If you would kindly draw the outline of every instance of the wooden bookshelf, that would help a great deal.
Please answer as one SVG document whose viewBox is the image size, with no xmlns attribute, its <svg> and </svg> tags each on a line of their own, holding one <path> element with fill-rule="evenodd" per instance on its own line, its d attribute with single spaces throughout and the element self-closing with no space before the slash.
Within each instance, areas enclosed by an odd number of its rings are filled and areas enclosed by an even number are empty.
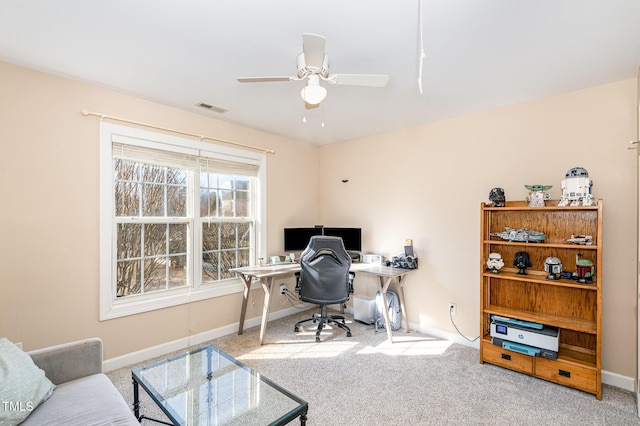
<svg viewBox="0 0 640 426">
<path fill-rule="evenodd" d="M 505 207 L 496 207 L 481 203 L 480 309 L 481 339 L 480 361 L 490 363 L 594 394 L 598 400 L 602 398 L 601 373 L 602 228 L 602 199 L 592 206 L 558 207 L 558 200 L 548 200 L 545 207 L 530 207 L 524 202 L 507 202 Z M 535 357 L 505 349 L 492 343 L 490 328 L 492 315 L 499 315 L 559 328 L 559 349 L 557 360 Z M 545 259 L 550 256 L 560 258 L 565 272 L 575 272 L 577 257 L 592 261 L 595 270 L 592 283 L 581 283 L 572 278 L 548 279 L 544 267 Z M 490 234 L 502 232 L 507 228 L 524 228 L 545 233 L 545 241 L 541 243 L 505 240 Z M 515 254 L 521 251 L 528 253 L 532 266 L 526 270 L 526 275 L 517 274 L 518 269 L 513 266 Z M 489 253 L 501 253 L 506 266 L 497 273 L 486 270 L 486 263 Z M 572 235 L 592 235 L 592 245 L 578 245 L 565 241 Z"/>
</svg>

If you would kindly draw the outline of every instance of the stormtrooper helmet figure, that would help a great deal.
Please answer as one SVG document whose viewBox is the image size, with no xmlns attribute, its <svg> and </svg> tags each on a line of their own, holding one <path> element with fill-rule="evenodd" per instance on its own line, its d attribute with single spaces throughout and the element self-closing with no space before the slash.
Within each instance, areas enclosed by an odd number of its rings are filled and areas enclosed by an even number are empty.
<svg viewBox="0 0 640 426">
<path fill-rule="evenodd" d="M 493 273 L 498 273 L 500 269 L 504 268 L 504 262 L 502 257 L 501 254 L 497 253 L 493 252 L 495 253 L 490 253 L 486 262 L 487 269 L 491 271 Z"/>
</svg>

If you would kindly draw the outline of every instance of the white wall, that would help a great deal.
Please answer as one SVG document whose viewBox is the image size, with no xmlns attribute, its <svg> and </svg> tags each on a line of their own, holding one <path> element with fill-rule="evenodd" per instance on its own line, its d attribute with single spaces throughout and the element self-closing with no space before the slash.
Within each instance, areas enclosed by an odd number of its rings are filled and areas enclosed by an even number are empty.
<svg viewBox="0 0 640 426">
<path fill-rule="evenodd" d="M 291 222 L 316 221 L 318 216 L 318 147 L 223 122 L 201 114 L 180 110 L 101 88 L 38 72 L 0 62 L 0 84 L 3 90 L 0 99 L 0 186 L 1 190 L 0 229 L 3 243 L 0 247 L 0 335 L 16 342 L 23 342 L 26 350 L 98 335 L 104 340 L 105 360 L 175 341 L 187 341 L 192 337 L 239 322 L 242 293 L 106 321 L 99 322 L 99 160 L 99 117 L 83 117 L 79 111 L 84 108 L 115 116 L 272 149 L 277 152 L 267 158 L 267 249 L 270 254 L 282 249 L 282 228 Z M 247 312 L 247 319 L 259 317 L 262 311 L 262 290 L 257 290 Z M 284 307 L 273 302 L 273 312 Z"/>
<path fill-rule="evenodd" d="M 408 301 L 409 321 L 424 330 L 439 329 L 456 333 L 449 320 L 447 302 L 457 302 L 456 324 L 469 338 L 479 335 L 479 302 L 480 203 L 487 202 L 491 187 L 504 187 L 508 200 L 524 200 L 527 194 L 524 184 L 552 184 L 552 199 L 560 198 L 560 184 L 567 170 L 575 166 L 586 167 L 594 183 L 594 196 L 604 199 L 603 369 L 629 377 L 636 376 L 636 244 L 637 232 L 636 165 L 635 152 L 626 149 L 636 133 L 636 81 L 628 80 L 422 126 L 322 147 L 321 152 L 321 172 L 324 177 L 320 190 L 323 223 L 327 225 L 345 224 L 363 227 L 365 251 L 391 256 L 399 254 L 406 238 L 412 238 L 420 263 L 420 269 L 407 278 L 406 290 Z"/>
<path fill-rule="evenodd" d="M 604 199 L 603 369 L 625 376 L 636 377 L 636 173 L 635 152 L 626 150 L 627 142 L 636 136 L 636 82 L 630 80 L 409 129 L 322 147 L 312 146 L 78 82 L 0 63 L 0 79 L 4 91 L 0 101 L 0 178 L 1 186 L 0 233 L 5 241 L 0 250 L 0 336 L 23 342 L 26 350 L 90 336 L 103 337 L 106 360 L 237 323 L 240 294 L 103 322 L 98 321 L 98 118 L 80 116 L 81 108 L 275 149 L 277 154 L 268 157 L 268 253 L 281 253 L 283 227 L 316 225 L 363 227 L 365 249 L 391 257 L 401 251 L 405 238 L 413 239 L 421 266 L 407 281 L 409 320 L 423 329 L 439 329 L 455 332 L 448 319 L 446 303 L 458 303 L 457 325 L 466 335 L 475 337 L 479 331 L 479 208 L 493 186 L 504 186 L 508 199 L 523 199 L 527 192 L 523 184 L 553 184 L 553 198 L 559 198 L 559 184 L 568 168 L 579 165 L 588 169 L 594 182 L 594 195 Z M 249 308 L 248 318 L 259 316 L 262 299 L 258 291 L 255 307 Z M 283 308 L 274 302 L 274 310 Z"/>
</svg>

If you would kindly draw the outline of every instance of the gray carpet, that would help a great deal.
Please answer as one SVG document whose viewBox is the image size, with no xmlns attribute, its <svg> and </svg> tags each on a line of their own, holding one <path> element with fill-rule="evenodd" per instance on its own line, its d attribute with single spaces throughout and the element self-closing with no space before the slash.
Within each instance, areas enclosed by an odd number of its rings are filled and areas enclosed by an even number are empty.
<svg viewBox="0 0 640 426">
<path fill-rule="evenodd" d="M 310 403 L 307 425 L 536 425 L 640 425 L 636 412 L 635 394 L 604 384 L 602 402 L 588 394 L 487 364 L 480 364 L 478 350 L 462 345 L 454 344 L 414 332 L 394 331 L 395 344 L 388 343 L 384 330 L 376 333 L 373 327 L 347 320 L 354 336 L 348 339 L 343 331 L 335 328 L 323 332 L 321 343 L 315 343 L 312 324 L 298 333 L 293 332 L 293 322 L 311 315 L 307 312 L 270 322 L 264 345 L 258 346 L 258 326 L 248 330 L 241 336 L 234 334 L 209 342 Z M 133 403 L 130 369 L 136 365 L 107 374 L 129 403 Z M 141 388 L 143 414 L 165 418 Z M 154 424 L 143 420 L 143 424 Z"/>
</svg>

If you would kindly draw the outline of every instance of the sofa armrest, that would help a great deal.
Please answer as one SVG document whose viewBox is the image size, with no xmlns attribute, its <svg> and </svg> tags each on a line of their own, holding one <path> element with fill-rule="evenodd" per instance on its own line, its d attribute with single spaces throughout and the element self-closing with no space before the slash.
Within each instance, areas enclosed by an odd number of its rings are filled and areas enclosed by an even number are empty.
<svg viewBox="0 0 640 426">
<path fill-rule="evenodd" d="M 36 365 L 44 371 L 47 378 L 57 385 L 79 378 L 102 372 L 103 362 L 103 348 L 101 339 L 97 338 L 90 338 L 40 349 L 28 352 Z"/>
</svg>

